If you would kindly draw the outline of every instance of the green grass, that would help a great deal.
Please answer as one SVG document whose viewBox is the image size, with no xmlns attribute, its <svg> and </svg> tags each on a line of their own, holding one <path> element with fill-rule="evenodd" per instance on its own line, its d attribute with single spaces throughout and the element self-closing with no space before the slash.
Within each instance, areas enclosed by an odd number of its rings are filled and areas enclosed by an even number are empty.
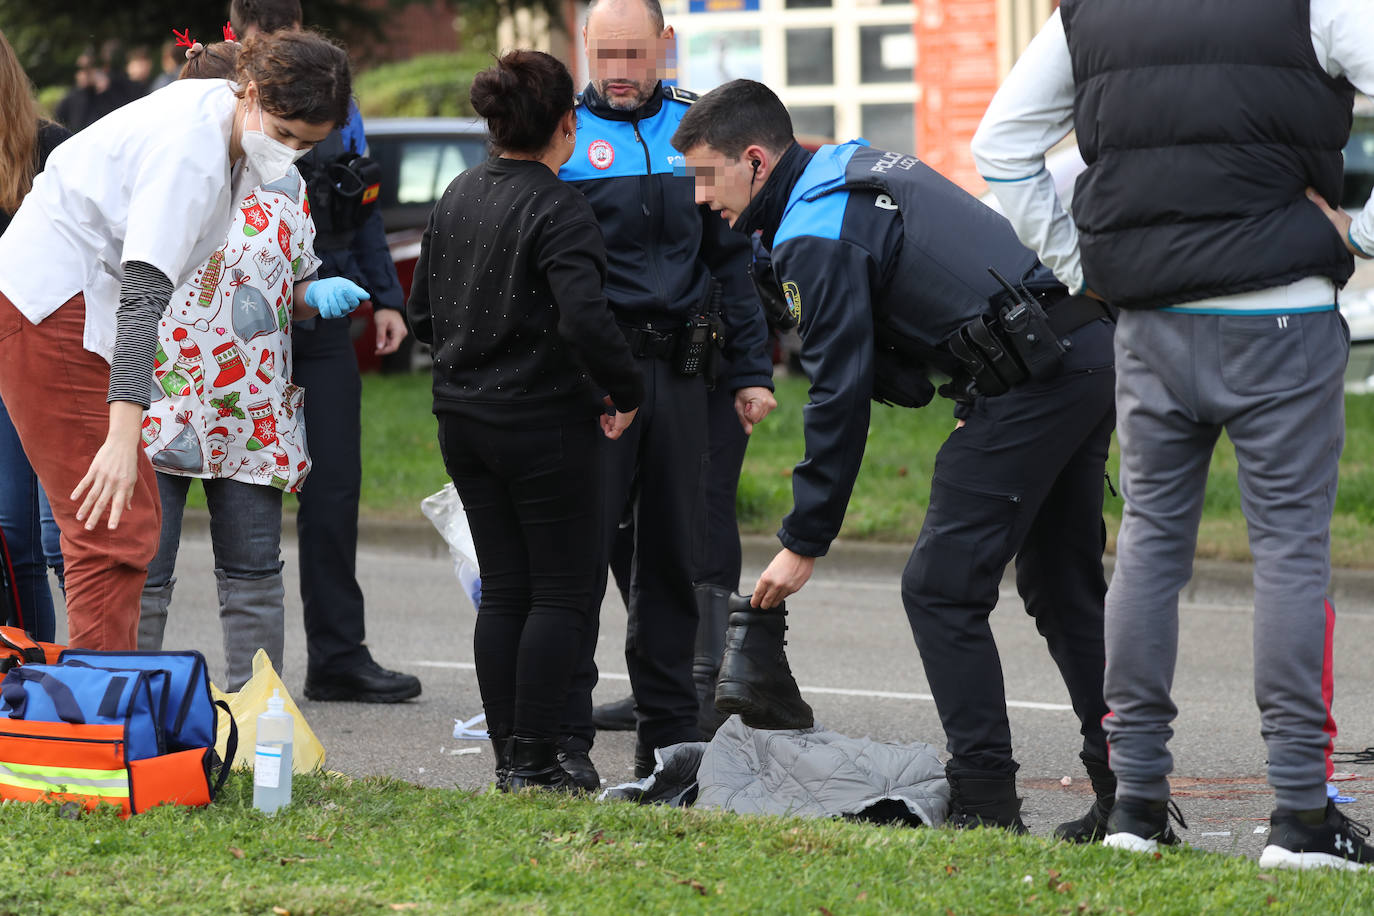
<svg viewBox="0 0 1374 916">
<path fill-rule="evenodd" d="M 953 426 L 949 402 L 939 400 L 920 411 L 875 406 L 863 465 L 841 537 L 913 543 L 924 515 L 935 454 Z M 422 373 L 406 376 L 366 375 L 364 386 L 364 482 L 362 504 L 365 513 L 388 518 L 420 518 L 418 502 L 447 482 L 437 444 L 437 425 L 430 411 L 429 375 Z M 791 505 L 791 469 L 803 454 L 801 409 L 807 399 L 806 381 L 795 377 L 778 380 L 779 409 L 757 428 L 749 448 L 739 490 L 740 523 L 744 532 L 772 534 Z M 1346 400 L 1347 434 L 1333 534 L 1333 561 L 1340 567 L 1374 567 L 1374 555 L 1364 537 L 1374 523 L 1374 396 L 1349 395 Z M 1223 438 L 1213 461 L 1198 549 L 1198 557 L 1247 561 L 1249 556 L 1236 481 L 1236 462 L 1231 444 Z M 1111 544 L 1120 521 L 1121 500 L 1108 493 L 1105 511 Z M 1108 466 L 1116 482 L 1118 459 L 1114 442 Z"/>
<path fill-rule="evenodd" d="M 1374 874 L 1263 872 L 1247 858 L 1171 849 L 1156 858 L 987 831 L 911 829 L 827 821 L 763 818 L 577 800 L 424 789 L 393 780 L 296 777 L 294 805 L 270 819 L 250 809 L 250 777 L 240 771 L 215 805 L 204 809 L 163 808 L 122 821 L 108 811 L 65 820 L 49 805 L 9 804 L 0 809 L 0 848 L 9 876 L 0 914 L 198 914 L 549 913 L 738 913 L 761 914 L 943 913 L 1110 914 L 1287 913 L 1362 914 L 1374 911 Z"/>
</svg>

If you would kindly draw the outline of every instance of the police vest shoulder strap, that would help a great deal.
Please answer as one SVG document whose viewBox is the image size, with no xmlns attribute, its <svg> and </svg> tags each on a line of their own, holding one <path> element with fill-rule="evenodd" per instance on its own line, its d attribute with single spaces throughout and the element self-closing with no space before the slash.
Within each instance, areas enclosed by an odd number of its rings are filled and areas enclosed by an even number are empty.
<svg viewBox="0 0 1374 916">
<path fill-rule="evenodd" d="M 676 86 L 668 86 L 664 88 L 665 96 L 679 102 L 691 105 L 700 98 L 699 94 Z"/>
</svg>

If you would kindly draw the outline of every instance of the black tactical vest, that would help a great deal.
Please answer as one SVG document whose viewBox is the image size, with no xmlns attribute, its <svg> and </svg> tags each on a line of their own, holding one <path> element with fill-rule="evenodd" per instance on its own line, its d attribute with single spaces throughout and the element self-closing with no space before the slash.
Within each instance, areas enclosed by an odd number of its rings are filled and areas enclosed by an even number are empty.
<svg viewBox="0 0 1374 916">
<path fill-rule="evenodd" d="M 1353 90 L 1346 81 L 1329 78 L 1316 59 L 1310 36 L 1307 0 L 1063 0 L 1061 13 L 1072 61 L 1076 91 L 1074 109 L 1078 143 L 1087 167 L 1076 183 L 1073 206 L 1087 287 L 1121 308 L 1152 308 L 1283 285 L 1310 276 L 1325 276 L 1342 286 L 1353 271 L 1353 261 L 1336 229 L 1303 194 L 1310 185 L 1336 206 L 1342 193 L 1343 149 L 1351 128 Z"/>
<path fill-rule="evenodd" d="M 904 242 L 895 264 L 888 265 L 888 281 L 874 292 L 875 331 L 880 339 L 892 335 L 919 343 L 924 351 L 933 351 L 976 316 L 995 313 L 1004 291 L 987 269 L 992 266 L 1013 284 L 1024 283 L 1031 292 L 1063 287 L 1019 240 L 1006 220 L 913 156 L 861 146 L 854 152 L 845 169 L 844 184 L 829 190 L 866 190 L 886 195 L 903 216 Z"/>
</svg>

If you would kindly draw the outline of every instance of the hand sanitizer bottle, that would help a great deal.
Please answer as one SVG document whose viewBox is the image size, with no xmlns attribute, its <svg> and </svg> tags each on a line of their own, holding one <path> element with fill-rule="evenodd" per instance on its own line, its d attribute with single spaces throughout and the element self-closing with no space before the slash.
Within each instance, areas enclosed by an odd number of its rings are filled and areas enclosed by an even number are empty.
<svg viewBox="0 0 1374 916">
<path fill-rule="evenodd" d="M 255 754 L 253 804 L 256 809 L 271 814 L 290 803 L 292 783 L 292 749 L 295 720 L 284 709 L 284 702 L 275 689 L 267 702 L 267 710 L 256 719 L 256 750 Z"/>
</svg>

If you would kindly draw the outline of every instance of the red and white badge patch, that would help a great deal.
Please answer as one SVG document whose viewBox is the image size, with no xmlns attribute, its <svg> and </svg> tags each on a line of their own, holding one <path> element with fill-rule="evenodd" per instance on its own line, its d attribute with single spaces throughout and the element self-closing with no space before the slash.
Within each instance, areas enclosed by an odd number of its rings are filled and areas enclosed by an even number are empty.
<svg viewBox="0 0 1374 916">
<path fill-rule="evenodd" d="M 598 139 L 590 144 L 588 148 L 588 158 L 591 165 L 598 170 L 608 169 L 613 163 L 615 156 L 614 150 L 610 143 L 603 139 Z"/>
</svg>

